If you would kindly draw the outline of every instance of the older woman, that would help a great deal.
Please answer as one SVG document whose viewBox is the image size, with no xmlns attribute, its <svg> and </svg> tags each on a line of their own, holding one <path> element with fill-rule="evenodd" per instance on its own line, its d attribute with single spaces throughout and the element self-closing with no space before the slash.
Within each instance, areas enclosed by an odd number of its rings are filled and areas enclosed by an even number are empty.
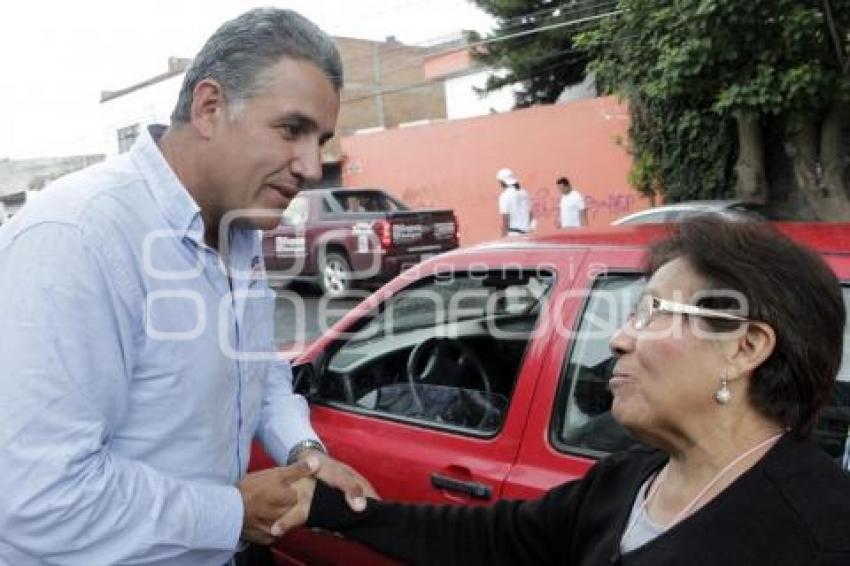
<svg viewBox="0 0 850 566">
<path fill-rule="evenodd" d="M 850 564 L 850 479 L 808 437 L 835 381 L 841 358 L 845 312 L 839 284 L 820 257 L 765 226 L 703 218 L 683 223 L 672 237 L 652 249 L 647 262 L 651 279 L 633 314 L 610 342 L 618 359 L 610 382 L 613 417 L 647 446 L 616 454 L 599 462 L 583 479 L 554 488 L 538 501 L 502 501 L 491 507 L 436 506 L 370 501 L 362 514 L 351 512 L 342 494 L 321 483 L 302 483 L 303 502 L 280 523 L 284 528 L 302 521 L 309 511 L 308 525 L 333 529 L 407 563 L 628 565 Z"/>
</svg>

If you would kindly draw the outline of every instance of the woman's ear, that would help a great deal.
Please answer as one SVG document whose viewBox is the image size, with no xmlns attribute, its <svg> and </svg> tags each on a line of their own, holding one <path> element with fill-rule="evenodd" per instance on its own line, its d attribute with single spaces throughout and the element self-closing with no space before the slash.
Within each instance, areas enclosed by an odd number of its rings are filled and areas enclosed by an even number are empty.
<svg viewBox="0 0 850 566">
<path fill-rule="evenodd" d="M 762 322 L 748 322 L 746 330 L 733 340 L 730 363 L 734 366 L 737 375 L 749 374 L 765 362 L 774 350 L 776 342 L 775 332 L 771 326 Z"/>
</svg>

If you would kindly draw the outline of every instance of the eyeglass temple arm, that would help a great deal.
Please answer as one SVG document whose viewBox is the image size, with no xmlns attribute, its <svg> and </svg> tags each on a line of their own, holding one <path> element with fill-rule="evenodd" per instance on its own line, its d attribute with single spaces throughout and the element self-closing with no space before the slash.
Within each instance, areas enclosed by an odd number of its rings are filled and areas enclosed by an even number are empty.
<svg viewBox="0 0 850 566">
<path fill-rule="evenodd" d="M 675 303 L 671 303 L 662 299 L 658 299 L 658 306 L 660 310 L 666 310 L 670 312 L 674 312 L 698 316 L 718 318 L 722 319 L 738 321 L 749 321 L 747 318 L 729 313 L 692 305 Z"/>
</svg>

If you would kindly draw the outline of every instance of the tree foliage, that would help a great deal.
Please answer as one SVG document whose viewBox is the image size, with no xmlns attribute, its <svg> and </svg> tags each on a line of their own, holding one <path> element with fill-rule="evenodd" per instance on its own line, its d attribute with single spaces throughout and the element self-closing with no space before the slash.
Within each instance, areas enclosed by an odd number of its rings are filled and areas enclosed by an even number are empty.
<svg viewBox="0 0 850 566">
<path fill-rule="evenodd" d="M 471 0 L 499 21 L 496 31 L 484 38 L 477 37 L 476 59 L 499 71 L 488 80 L 488 91 L 512 84 L 521 85 L 516 97 L 517 107 L 554 102 L 565 87 L 580 82 L 590 70 L 602 92 L 619 94 L 628 100 L 632 119 L 628 146 L 635 159 L 629 181 L 643 193 L 670 201 L 733 196 L 766 203 L 776 210 L 833 219 L 850 218 L 850 170 L 847 143 L 850 115 L 850 0 L 695 0 Z"/>
<path fill-rule="evenodd" d="M 498 24 L 493 33 L 485 37 L 473 33 L 469 39 L 479 47 L 473 51 L 475 58 L 488 67 L 501 70 L 489 78 L 485 90 L 492 91 L 507 85 L 516 85 L 516 106 L 521 107 L 554 102 L 566 86 L 581 82 L 584 78 L 588 57 L 587 52 L 573 45 L 576 34 L 599 22 L 599 16 L 616 9 L 617 0 L 574 0 L 570 2 L 559 2 L 555 0 L 470 0 L 497 20 Z"/>
<path fill-rule="evenodd" d="M 630 135 L 631 149 L 636 159 L 631 181 L 645 194 L 663 193 L 668 200 L 736 196 L 771 203 L 780 208 L 810 211 L 814 216 L 847 218 L 850 209 L 845 132 L 850 94 L 848 54 L 850 47 L 850 2 L 845 0 L 619 0 L 620 13 L 579 37 L 576 44 L 588 50 L 594 60 L 589 67 L 602 91 L 619 93 L 628 99 L 633 118 Z"/>
</svg>

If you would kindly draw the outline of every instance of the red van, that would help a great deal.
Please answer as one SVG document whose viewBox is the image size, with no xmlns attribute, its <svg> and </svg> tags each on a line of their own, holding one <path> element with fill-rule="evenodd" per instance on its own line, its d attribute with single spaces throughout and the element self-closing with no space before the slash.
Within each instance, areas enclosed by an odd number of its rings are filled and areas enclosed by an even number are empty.
<svg viewBox="0 0 850 566">
<path fill-rule="evenodd" d="M 641 226 L 579 230 L 548 238 L 507 240 L 439 255 L 400 275 L 358 306 L 300 356 L 294 364 L 296 386 L 311 402 L 313 424 L 333 455 L 363 473 L 386 499 L 487 505 L 501 498 L 530 498 L 561 482 L 580 477 L 600 458 L 634 442 L 610 416 L 611 395 L 606 387 L 613 361 L 607 342 L 621 324 L 646 282 L 640 267 L 647 245 L 666 234 L 666 226 Z M 285 537 L 273 550 L 280 564 L 376 564 L 389 562 L 359 545 L 325 533 L 300 529 Z M 788 224 L 780 230 L 820 252 L 846 286 L 845 300 L 850 299 L 850 225 Z M 846 356 L 831 405 L 823 414 L 815 438 L 829 454 L 846 465 L 850 414 L 850 368 Z M 254 469 L 271 463 L 257 450 L 252 461 Z"/>
</svg>

